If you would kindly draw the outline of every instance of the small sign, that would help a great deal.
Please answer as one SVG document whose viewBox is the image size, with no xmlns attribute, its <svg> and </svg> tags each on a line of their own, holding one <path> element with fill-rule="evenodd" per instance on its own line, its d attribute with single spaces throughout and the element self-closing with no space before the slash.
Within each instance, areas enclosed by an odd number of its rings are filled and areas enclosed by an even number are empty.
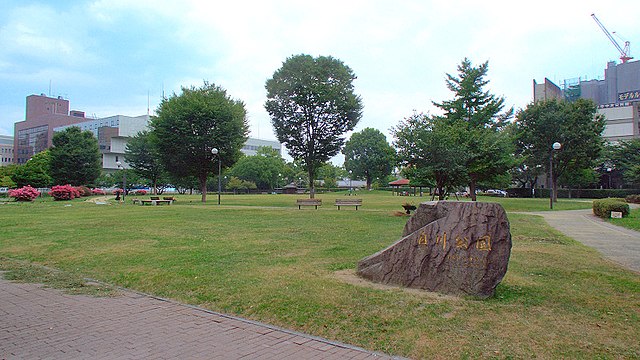
<svg viewBox="0 0 640 360">
<path fill-rule="evenodd" d="M 620 212 L 612 211 L 611 214 L 611 218 L 621 219 L 623 216 L 622 212 Z"/>
</svg>

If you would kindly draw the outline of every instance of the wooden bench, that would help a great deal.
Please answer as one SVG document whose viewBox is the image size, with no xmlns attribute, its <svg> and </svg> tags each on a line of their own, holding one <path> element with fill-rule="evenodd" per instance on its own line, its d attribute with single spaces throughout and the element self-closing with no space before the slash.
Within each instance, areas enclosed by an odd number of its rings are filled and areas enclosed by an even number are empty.
<svg viewBox="0 0 640 360">
<path fill-rule="evenodd" d="M 178 200 L 174 197 L 170 196 L 171 197 L 163 197 L 163 200 L 169 200 L 173 202 L 177 201 Z"/>
<path fill-rule="evenodd" d="M 168 200 L 152 199 L 142 199 L 140 200 L 139 201 L 140 205 L 146 205 L 144 204 L 154 205 L 158 205 L 165 204 L 170 205 L 172 204 L 172 200 Z"/>
<path fill-rule="evenodd" d="M 315 210 L 316 209 L 323 204 L 321 199 L 297 199 L 297 204 L 300 210 L 302 206 L 315 206 Z"/>
<path fill-rule="evenodd" d="M 356 210 L 357 210 L 359 206 L 362 206 L 362 199 L 336 199 L 335 202 L 335 206 L 337 206 L 339 211 L 341 206 L 355 206 Z"/>
</svg>

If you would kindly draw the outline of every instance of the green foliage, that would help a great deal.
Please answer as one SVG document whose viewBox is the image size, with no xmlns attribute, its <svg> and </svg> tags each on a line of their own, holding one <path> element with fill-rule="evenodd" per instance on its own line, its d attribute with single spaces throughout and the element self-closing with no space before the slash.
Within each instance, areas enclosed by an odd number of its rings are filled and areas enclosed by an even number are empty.
<svg viewBox="0 0 640 360">
<path fill-rule="evenodd" d="M 0 167 L 0 187 L 14 188 L 16 187 L 16 183 L 12 180 L 12 177 L 15 171 L 15 170 L 20 166 L 15 164 L 11 164 L 6 166 Z"/>
<path fill-rule="evenodd" d="M 259 189 L 272 189 L 277 187 L 283 173 L 285 173 L 286 167 L 285 161 L 277 151 L 269 147 L 260 147 L 255 156 L 247 156 L 240 158 L 229 172 L 230 175 L 248 181 L 255 183 Z"/>
<path fill-rule="evenodd" d="M 51 156 L 50 150 L 45 150 L 35 155 L 24 164 L 16 166 L 10 176 L 16 187 L 22 187 L 28 185 L 38 188 L 49 187 L 52 183 L 52 177 L 50 176 Z"/>
<path fill-rule="evenodd" d="M 640 195 L 635 194 L 633 195 L 628 195 L 625 197 L 625 201 L 629 203 L 640 204 Z"/>
<path fill-rule="evenodd" d="M 221 87 L 205 82 L 202 87 L 183 87 L 180 95 L 175 94 L 161 102 L 151 123 L 153 137 L 159 157 L 163 166 L 172 178 L 195 177 L 199 182 L 199 187 L 202 193 L 201 201 L 206 202 L 206 181 L 209 174 L 218 168 L 218 160 L 222 161 L 221 168 L 231 167 L 241 156 L 241 149 L 247 139 L 248 127 L 244 103 L 229 97 L 226 91 Z M 218 154 L 212 154 L 212 148 L 218 149 Z"/>
<path fill-rule="evenodd" d="M 162 141 L 154 141 L 150 138 L 154 134 L 144 131 L 139 133 L 135 136 L 129 139 L 125 152 L 125 159 L 130 166 L 139 176 L 149 180 L 154 195 L 157 194 L 157 188 L 160 183 L 166 183 L 167 181 L 164 169 L 160 160 L 157 148 L 154 144 L 161 144 Z"/>
<path fill-rule="evenodd" d="M 265 106 L 279 141 L 285 145 L 291 156 L 303 166 L 307 172 L 311 189 L 310 196 L 314 198 L 314 183 L 319 167 L 339 152 L 344 143 L 343 134 L 354 129 L 362 115 L 362 101 L 354 92 L 353 81 L 356 77 L 351 69 L 338 59 L 322 56 L 315 58 L 308 55 L 297 55 L 288 58 L 266 83 L 267 99 Z"/>
<path fill-rule="evenodd" d="M 518 113 L 515 125 L 516 146 L 524 158 L 524 163 L 532 168 L 538 167 L 548 174 L 549 170 L 549 160 L 553 143 L 558 142 L 563 146 L 560 150 L 554 152 L 553 163 L 553 181 L 555 185 L 560 177 L 567 180 L 579 178 L 576 174 L 595 167 L 595 162 L 598 158 L 603 148 L 603 140 L 601 136 L 605 125 L 604 118 L 600 115 L 596 115 L 596 106 L 591 100 L 580 99 L 571 103 L 562 101 L 550 100 L 532 103 Z M 573 184 L 565 183 L 565 185 L 572 186 Z"/>
<path fill-rule="evenodd" d="M 411 180 L 414 185 L 427 185 L 431 182 L 435 183 L 436 191 L 442 201 L 448 192 L 464 183 L 466 179 L 465 169 L 466 157 L 466 149 L 462 146 L 465 126 L 459 122 L 448 122 L 440 118 L 422 114 L 415 114 L 400 123 L 397 127 L 392 129 L 395 139 L 394 144 L 398 151 L 398 158 L 401 165 L 405 167 L 404 174 Z"/>
<path fill-rule="evenodd" d="M 504 98 L 496 96 L 483 89 L 490 81 L 485 80 L 488 70 L 488 61 L 474 68 L 469 59 L 465 58 L 458 67 L 458 76 L 447 74 L 447 88 L 454 93 L 454 99 L 433 104 L 443 110 L 445 114 L 442 120 L 452 123 L 459 123 L 464 125 L 458 146 L 465 149 L 465 155 L 464 166 L 472 200 L 475 200 L 475 194 L 476 186 L 480 183 L 491 183 L 502 182 L 505 176 L 516 164 L 513 158 L 514 149 L 508 132 L 502 131 L 513 112 L 512 108 L 503 113 L 504 103 Z"/>
<path fill-rule="evenodd" d="M 395 161 L 396 152 L 388 143 L 384 134 L 377 129 L 369 128 L 365 128 L 364 130 L 354 133 L 346 143 L 342 153 L 345 155 L 345 170 L 352 171 L 354 178 L 365 178 L 367 185 L 367 189 L 371 189 L 372 181 L 378 178 L 383 178 L 391 174 Z"/>
<path fill-rule="evenodd" d="M 233 190 L 235 194 L 238 190 L 246 190 L 257 189 L 257 188 L 256 184 L 250 181 L 243 180 L 232 176 L 228 182 L 226 186 L 227 189 L 232 190 Z"/>
<path fill-rule="evenodd" d="M 97 140 L 91 131 L 82 131 L 79 127 L 73 126 L 54 134 L 52 141 L 53 147 L 49 150 L 50 154 L 50 173 L 54 185 L 69 184 L 74 186 L 85 185 L 93 185 L 100 175 L 102 166 L 100 153 Z"/>
<path fill-rule="evenodd" d="M 632 186 L 640 187 L 640 139 L 632 139 L 634 140 L 621 141 L 613 147 L 611 157 L 612 166 L 617 170 L 622 172 L 625 183 Z"/>
<path fill-rule="evenodd" d="M 608 198 L 606 199 L 602 199 L 594 200 L 592 206 L 594 214 L 599 217 L 604 218 L 611 218 L 611 211 L 621 212 L 624 217 L 628 216 L 630 211 L 629 205 L 620 199 Z"/>
</svg>

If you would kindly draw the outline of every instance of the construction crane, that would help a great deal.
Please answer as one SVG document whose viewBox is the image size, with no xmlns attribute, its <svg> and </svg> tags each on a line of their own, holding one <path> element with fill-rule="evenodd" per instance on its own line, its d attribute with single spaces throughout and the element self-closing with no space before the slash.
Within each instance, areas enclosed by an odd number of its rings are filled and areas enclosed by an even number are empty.
<svg viewBox="0 0 640 360">
<path fill-rule="evenodd" d="M 620 58 L 623 64 L 630 60 L 634 58 L 630 56 L 630 42 L 625 40 L 624 48 L 622 48 L 605 27 L 599 20 L 592 12 L 591 16 L 620 53 L 621 54 Z"/>
</svg>

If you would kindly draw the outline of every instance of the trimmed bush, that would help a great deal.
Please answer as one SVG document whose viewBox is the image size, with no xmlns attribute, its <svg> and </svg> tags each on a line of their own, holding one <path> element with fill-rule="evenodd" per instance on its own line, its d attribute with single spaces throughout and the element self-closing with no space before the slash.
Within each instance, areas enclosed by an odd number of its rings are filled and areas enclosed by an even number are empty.
<svg viewBox="0 0 640 360">
<path fill-rule="evenodd" d="M 597 216 L 603 218 L 611 218 L 611 211 L 621 212 L 623 217 L 627 217 L 629 215 L 630 209 L 629 205 L 626 203 L 617 199 L 606 198 L 608 199 L 601 199 L 593 201 L 593 213 Z"/>
<path fill-rule="evenodd" d="M 80 194 L 81 197 L 87 197 L 92 195 L 92 190 L 85 186 L 79 186 L 75 188 L 77 189 Z"/>
<path fill-rule="evenodd" d="M 67 200 L 71 200 L 77 198 L 81 196 L 80 192 L 74 187 L 70 185 L 58 185 L 52 187 L 49 193 L 56 201 Z"/>
<path fill-rule="evenodd" d="M 27 185 L 21 188 L 9 190 L 8 193 L 9 197 L 13 197 L 17 201 L 32 201 L 39 196 L 40 196 L 40 192 L 34 188 L 29 185 Z"/>
<path fill-rule="evenodd" d="M 106 192 L 104 190 L 97 188 L 95 188 L 91 190 L 92 195 L 106 195 Z"/>
<path fill-rule="evenodd" d="M 627 197 L 626 195 L 625 201 L 629 203 L 640 204 L 640 195 L 628 195 Z"/>
</svg>

